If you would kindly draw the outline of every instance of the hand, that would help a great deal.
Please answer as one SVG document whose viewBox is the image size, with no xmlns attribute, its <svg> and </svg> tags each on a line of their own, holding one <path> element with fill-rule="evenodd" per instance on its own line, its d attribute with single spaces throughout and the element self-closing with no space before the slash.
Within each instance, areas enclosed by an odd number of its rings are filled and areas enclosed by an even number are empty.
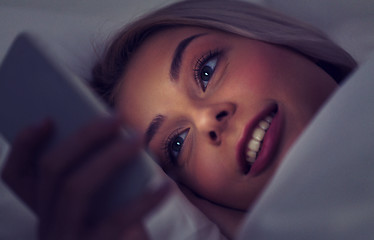
<svg viewBox="0 0 374 240">
<path fill-rule="evenodd" d="M 95 121 L 82 129 L 46 153 L 45 147 L 53 133 L 53 124 L 49 121 L 44 121 L 41 125 L 29 127 L 18 136 L 13 145 L 3 172 L 3 179 L 14 191 L 39 216 L 39 231 L 41 239 L 119 239 L 129 234 L 140 239 L 146 239 L 146 234 L 141 224 L 141 220 L 165 195 L 167 187 L 153 193 L 147 193 L 110 215 L 102 219 L 93 226 L 88 224 L 87 217 L 92 209 L 89 208 L 92 195 L 100 188 L 102 183 L 118 169 L 131 162 L 133 156 L 138 152 L 140 144 L 127 141 L 120 136 L 120 124 L 118 120 L 112 119 L 102 119 Z"/>
<path fill-rule="evenodd" d="M 39 158 L 45 150 L 47 144 L 52 135 L 53 129 L 53 123 L 49 120 L 45 120 L 38 124 L 30 126 L 21 131 L 16 137 L 12 145 L 2 171 L 2 179 L 10 188 L 30 209 L 36 213 L 36 201 L 37 165 L 36 167 Z"/>
</svg>

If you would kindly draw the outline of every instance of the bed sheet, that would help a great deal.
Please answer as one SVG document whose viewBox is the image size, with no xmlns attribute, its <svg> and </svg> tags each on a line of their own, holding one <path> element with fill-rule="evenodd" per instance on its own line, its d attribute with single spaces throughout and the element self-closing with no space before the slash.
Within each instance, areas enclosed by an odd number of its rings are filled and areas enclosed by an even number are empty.
<svg viewBox="0 0 374 240">
<path fill-rule="evenodd" d="M 338 239 L 373 239 L 374 233 L 374 101 L 374 52 L 368 60 L 342 86 L 323 108 L 294 145 L 283 161 L 275 176 L 248 217 L 243 227 L 240 239 L 274 240 L 293 239 L 317 239 L 321 240 Z"/>
<path fill-rule="evenodd" d="M 14 37 L 23 30 L 30 30 L 54 45 L 53 51 L 61 63 L 81 78 L 88 79 L 90 74 L 90 69 L 101 50 L 102 44 L 109 38 L 111 33 L 130 20 L 143 13 L 158 6 L 167 4 L 176 0 L 141 1 L 131 0 L 110 0 L 106 1 L 96 0 L 90 1 L 90 5 L 83 1 L 67 0 L 62 2 L 57 0 L 36 0 L 32 2 L 26 0 L 0 1 L 0 28 L 2 35 L 0 39 L 0 62 L 4 56 Z M 365 60 L 370 49 L 374 48 L 373 26 L 374 16 L 369 14 L 373 9 L 373 2 L 368 0 L 335 0 L 328 1 L 320 0 L 310 1 L 288 0 L 251 0 L 275 9 L 306 21 L 319 27 L 345 47 L 359 60 Z M 0 239 L 35 239 L 35 218 L 9 191 L 0 181 Z M 197 226 L 203 226 L 207 230 L 214 233 L 210 236 L 205 237 L 213 239 L 220 238 L 216 228 L 196 209 L 189 205 L 182 196 L 176 196 L 169 199 L 171 204 L 160 210 L 158 219 L 171 218 L 180 216 L 169 214 L 185 208 L 182 218 L 189 222 L 190 229 L 185 233 L 186 239 L 202 239 L 202 235 L 187 235 L 195 231 Z M 156 239 L 174 239 L 180 227 L 184 231 L 183 220 L 169 235 L 165 234 L 167 230 L 158 231 L 157 218 L 149 220 L 147 227 L 152 231 Z M 3 160 L 8 148 L 0 136 L 0 166 Z M 331 17 L 330 12 L 332 8 L 338 17 Z M 340 10 L 341 1 L 345 7 Z M 187 207 L 182 209 L 180 204 Z"/>
</svg>

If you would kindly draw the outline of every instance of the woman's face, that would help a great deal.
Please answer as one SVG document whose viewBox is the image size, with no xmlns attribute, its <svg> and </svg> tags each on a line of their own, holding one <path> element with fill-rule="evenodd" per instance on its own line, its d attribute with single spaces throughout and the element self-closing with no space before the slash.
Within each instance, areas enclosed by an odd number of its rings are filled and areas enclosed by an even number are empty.
<svg viewBox="0 0 374 240">
<path fill-rule="evenodd" d="M 143 134 L 149 148 L 158 158 L 163 169 L 177 181 L 201 196 L 221 205 L 244 210 L 250 206 L 273 175 L 289 148 L 305 127 L 321 105 L 336 87 L 334 80 L 325 72 L 305 57 L 285 48 L 218 31 L 201 28 L 184 27 L 162 31 L 149 38 L 135 54 L 128 66 L 117 95 L 116 107 L 127 123 Z"/>
</svg>

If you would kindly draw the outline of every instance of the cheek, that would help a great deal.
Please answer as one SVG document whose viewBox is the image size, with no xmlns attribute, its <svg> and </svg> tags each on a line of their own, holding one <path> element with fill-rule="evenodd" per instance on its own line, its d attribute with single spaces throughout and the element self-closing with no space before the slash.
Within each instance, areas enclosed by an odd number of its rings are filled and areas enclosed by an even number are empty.
<svg viewBox="0 0 374 240">
<path fill-rule="evenodd" d="M 207 147 L 206 149 L 200 148 L 196 150 L 194 155 L 191 159 L 187 167 L 187 184 L 195 191 L 201 195 L 213 200 L 215 200 L 220 197 L 221 193 L 229 189 L 232 184 L 234 176 L 232 171 L 227 164 L 229 161 L 226 156 L 224 156 L 217 151 L 218 150 L 211 149 Z"/>
<path fill-rule="evenodd" d="M 216 151 L 210 152 L 206 151 L 205 154 L 200 154 L 193 158 L 193 162 L 189 166 L 187 174 L 187 179 L 184 179 L 184 184 L 199 195 L 214 202 L 230 207 L 241 209 L 246 209 L 253 201 L 265 185 L 262 180 L 256 181 L 251 184 L 247 180 L 243 181 L 240 174 L 231 168 L 228 163 L 233 160 Z"/>
<path fill-rule="evenodd" d="M 281 78 L 280 81 L 282 84 L 279 88 L 279 98 L 288 108 L 293 114 L 299 116 L 300 119 L 304 119 L 305 124 L 312 118 L 320 107 L 336 88 L 336 84 L 333 79 L 317 66 L 313 63 L 302 59 L 294 70 L 290 71 Z"/>
<path fill-rule="evenodd" d="M 236 94 L 248 97 L 249 96 L 258 98 L 258 96 L 262 98 L 270 94 L 271 89 L 273 89 L 277 83 L 278 73 L 274 69 L 271 63 L 267 61 L 261 57 L 257 57 L 255 62 L 252 58 L 247 58 L 243 55 L 239 55 L 230 65 L 231 65 L 230 71 L 228 75 L 229 85 L 229 89 Z"/>
</svg>

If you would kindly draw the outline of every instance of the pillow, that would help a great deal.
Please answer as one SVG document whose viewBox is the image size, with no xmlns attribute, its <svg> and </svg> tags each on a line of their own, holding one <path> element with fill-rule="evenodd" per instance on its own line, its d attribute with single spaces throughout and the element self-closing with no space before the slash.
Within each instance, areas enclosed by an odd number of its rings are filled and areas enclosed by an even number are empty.
<svg viewBox="0 0 374 240">
<path fill-rule="evenodd" d="M 349 52 L 359 63 L 363 62 L 368 59 L 369 54 L 374 48 L 374 1 L 366 0 L 316 0 L 310 1 L 288 0 L 264 0 L 263 3 L 268 7 L 285 14 L 294 17 L 310 24 L 325 32 L 330 38 Z"/>
</svg>

